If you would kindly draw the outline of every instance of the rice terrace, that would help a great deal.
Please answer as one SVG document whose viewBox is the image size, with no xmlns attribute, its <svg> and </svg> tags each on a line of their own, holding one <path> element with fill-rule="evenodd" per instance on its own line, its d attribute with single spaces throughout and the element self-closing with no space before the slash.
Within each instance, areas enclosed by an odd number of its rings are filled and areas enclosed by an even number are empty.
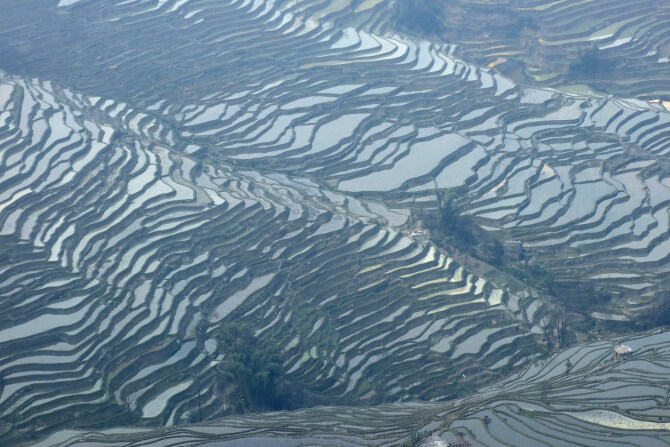
<svg viewBox="0 0 670 447">
<path fill-rule="evenodd" d="M 1 2 L 0 17 L 0 446 L 232 446 L 556 446 L 670 446 L 670 2 L 663 0 L 22 0 Z"/>
</svg>

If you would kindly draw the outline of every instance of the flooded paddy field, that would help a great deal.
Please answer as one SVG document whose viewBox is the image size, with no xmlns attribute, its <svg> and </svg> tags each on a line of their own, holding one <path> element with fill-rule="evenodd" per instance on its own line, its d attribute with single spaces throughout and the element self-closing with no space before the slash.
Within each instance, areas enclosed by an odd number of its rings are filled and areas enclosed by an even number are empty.
<svg viewBox="0 0 670 447">
<path fill-rule="evenodd" d="M 82 446 L 91 444 L 123 446 L 204 445 L 234 446 L 239 445 L 301 445 L 299 440 L 317 445 L 404 445 L 413 439 L 420 445 L 461 445 L 466 442 L 474 446 L 527 445 L 552 447 L 573 446 L 662 446 L 668 445 L 668 394 L 666 381 L 669 367 L 668 332 L 659 332 L 646 335 L 586 344 L 560 352 L 538 361 L 511 377 L 481 389 L 472 397 L 440 403 L 410 402 L 402 404 L 352 408 L 321 407 L 304 411 L 268 413 L 263 415 L 230 418 L 212 423 L 154 430 L 130 429 L 62 431 L 55 433 L 37 446 Z M 633 350 L 626 358 L 614 358 L 613 345 L 624 342 Z"/>
<path fill-rule="evenodd" d="M 667 229 L 668 172 L 663 160 L 670 149 L 670 115 L 662 105 L 636 99 L 595 97 L 520 86 L 492 70 L 472 65 L 453 56 L 452 47 L 397 34 L 385 24 L 390 12 L 388 2 L 372 2 L 358 7 L 339 1 L 259 2 L 246 1 L 214 2 L 192 0 L 187 2 L 126 2 L 101 6 L 95 26 L 81 20 L 92 6 L 87 2 L 40 7 L 36 20 L 72 27 L 48 60 L 30 60 L 46 42 L 30 41 L 35 47 L 15 71 L 37 75 L 101 97 L 100 106 L 111 119 L 146 137 L 160 134 L 171 147 L 198 160 L 211 160 L 243 168 L 310 178 L 320 186 L 353 196 L 394 201 L 399 206 L 420 209 L 435 207 L 436 190 L 458 189 L 468 210 L 484 226 L 501 230 L 506 238 L 523 240 L 564 282 L 576 277 L 622 294 L 637 291 L 654 293 L 664 281 L 670 257 Z M 67 131 L 58 115 L 36 122 L 35 135 L 48 126 L 54 133 Z M 626 271 L 641 275 L 606 284 L 589 278 Z M 525 9 L 543 12 L 573 8 L 565 4 L 545 5 L 536 2 Z M 100 49 L 84 51 L 84 34 L 103 38 Z M 94 60 L 98 53 L 119 54 L 114 64 L 101 64 Z M 10 43 L 21 35 L 20 29 L 5 32 Z M 28 132 L 24 115 L 21 132 Z M 142 58 L 121 57 L 144 53 Z M 610 5 L 606 11 L 622 11 Z M 1 19 L 10 24 L 13 15 Z"/>
<path fill-rule="evenodd" d="M 257 336 L 273 340 L 285 355 L 284 371 L 302 383 L 331 394 L 369 399 L 382 394 L 396 401 L 418 396 L 437 399 L 453 395 L 455 384 L 479 381 L 487 365 L 526 362 L 540 350 L 530 330 L 535 320 L 517 307 L 516 314 L 507 308 L 508 294 L 483 278 L 476 277 L 428 242 L 418 242 L 398 229 L 407 220 L 406 211 L 328 191 L 308 179 L 205 164 L 169 147 L 181 137 L 166 131 L 159 118 L 146 117 L 136 130 L 105 113 L 117 108 L 103 99 L 77 94 L 45 82 L 3 76 L 2 86 L 11 91 L 2 133 L 5 168 L 0 178 L 4 200 L 0 224 L 2 245 L 14 247 L 4 257 L 0 288 L 4 297 L 0 338 L 3 385 L 0 404 L 3 420 L 14 421 L 9 437 L 38 424 L 45 434 L 69 422 L 68 414 L 106 414 L 112 419 L 130 411 L 143 424 L 179 425 L 202 402 L 214 418 L 222 406 L 216 387 L 221 356 L 211 333 L 222 320 L 240 321 L 253 327 Z M 37 123 L 45 117 L 59 117 L 59 129 L 42 133 Z M 128 120 L 138 113 L 126 106 Z"/>
<path fill-rule="evenodd" d="M 574 423 L 596 443 L 606 426 L 639 445 L 660 439 L 668 419 L 658 374 L 668 373 L 661 333 L 640 339 L 654 346 L 654 352 L 638 347 L 625 363 L 610 362 L 610 342 L 577 347 L 548 359 L 545 339 L 552 335 L 553 307 L 536 289 L 511 289 L 472 269 L 410 228 L 415 212 L 437 211 L 439 194 L 454 192 L 463 211 L 492 233 L 519 241 L 564 284 L 595 285 L 617 294 L 639 293 L 645 306 L 665 287 L 670 261 L 670 179 L 666 158 L 670 149 L 670 114 L 661 104 L 624 97 L 593 96 L 530 87 L 456 57 L 452 46 L 403 34 L 389 26 L 392 12 L 388 1 L 290 0 L 163 0 L 107 2 L 42 0 L 9 8 L 0 18 L 5 52 L 0 57 L 0 195 L 0 442 L 18 444 L 44 437 L 46 445 L 109 444 L 194 445 L 207 441 L 240 445 L 242 438 L 263 446 L 284 435 L 286 446 L 303 442 L 361 445 L 408 442 L 415 432 L 495 446 L 496 435 L 525 442 L 546 426 L 558 433 Z M 233 320 L 282 351 L 282 373 L 318 393 L 363 404 L 394 403 L 366 410 L 336 408 L 214 421 L 230 414 L 219 390 L 224 357 L 215 338 L 217 327 Z M 621 51 L 635 40 L 623 35 L 598 40 L 604 51 Z M 339 420 L 348 436 L 313 428 L 329 417 Z M 184 428 L 197 409 L 211 425 Z M 491 401 L 462 400 L 478 387 Z M 21 19 L 31 9 L 31 30 Z M 512 400 L 496 385 L 519 394 Z"/>
</svg>

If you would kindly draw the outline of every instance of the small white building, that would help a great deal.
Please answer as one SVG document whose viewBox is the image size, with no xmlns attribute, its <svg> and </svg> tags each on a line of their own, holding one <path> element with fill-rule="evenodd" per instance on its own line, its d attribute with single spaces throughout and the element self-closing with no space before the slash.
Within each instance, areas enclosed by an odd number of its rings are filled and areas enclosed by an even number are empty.
<svg viewBox="0 0 670 447">
<path fill-rule="evenodd" d="M 632 349 L 629 347 L 625 345 L 621 344 L 622 345 L 617 345 L 613 347 L 614 355 L 615 359 L 621 358 L 631 353 L 632 353 Z"/>
</svg>

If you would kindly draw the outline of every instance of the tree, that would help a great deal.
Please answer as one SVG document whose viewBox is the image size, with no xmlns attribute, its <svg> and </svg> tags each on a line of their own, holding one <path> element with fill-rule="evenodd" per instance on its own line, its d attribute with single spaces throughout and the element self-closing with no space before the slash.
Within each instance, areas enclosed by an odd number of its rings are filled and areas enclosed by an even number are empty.
<svg viewBox="0 0 670 447">
<path fill-rule="evenodd" d="M 448 194 L 440 200 L 440 221 L 443 231 L 452 237 L 454 244 L 461 248 L 472 248 L 477 242 L 477 237 L 475 233 L 476 224 L 470 216 L 464 216 L 460 214 L 456 201 L 451 194 Z"/>
<path fill-rule="evenodd" d="M 401 27 L 414 32 L 425 35 L 439 34 L 444 31 L 446 27 L 441 19 L 442 12 L 440 3 L 433 0 L 404 0 L 400 1 L 396 1 L 394 5 L 394 20 Z"/>
<path fill-rule="evenodd" d="M 613 62 L 602 58 L 598 47 L 594 45 L 593 47 L 587 50 L 581 50 L 577 53 L 577 57 L 570 65 L 568 75 L 569 78 L 596 78 L 606 74 L 611 71 Z"/>
<path fill-rule="evenodd" d="M 542 381 L 540 384 L 540 397 L 541 401 L 546 403 L 547 401 L 548 395 L 552 388 L 550 382 L 546 381 Z"/>
<path fill-rule="evenodd" d="M 648 308 L 648 310 L 640 315 L 638 326 L 643 330 L 647 330 L 654 327 L 665 326 L 670 325 L 670 292 L 664 291 L 657 294 L 655 298 L 657 302 Z"/>
<path fill-rule="evenodd" d="M 439 201 L 440 210 L 440 214 L 441 222 L 443 227 L 448 230 L 452 230 L 459 225 L 459 220 L 460 216 L 456 202 L 452 195 L 447 195 Z"/>
<path fill-rule="evenodd" d="M 499 266 L 503 264 L 504 257 L 505 253 L 503 245 L 499 240 L 495 239 L 490 241 L 483 243 L 481 247 L 481 255 L 482 259 L 490 264 L 495 266 Z"/>
<path fill-rule="evenodd" d="M 286 386 L 282 371 L 282 361 L 278 348 L 267 343 L 262 342 L 254 336 L 250 329 L 244 326 L 230 324 L 221 327 L 216 334 L 219 344 L 219 348 L 225 356 L 222 373 L 226 381 L 237 386 L 237 404 L 239 413 L 251 410 L 268 410 L 291 409 L 301 404 L 301 397 L 293 391 L 294 387 Z"/>
<path fill-rule="evenodd" d="M 559 349 L 564 347 L 566 342 L 567 330 L 567 317 L 565 309 L 561 306 L 558 306 L 554 322 L 554 326 L 556 333 L 557 344 Z"/>
</svg>

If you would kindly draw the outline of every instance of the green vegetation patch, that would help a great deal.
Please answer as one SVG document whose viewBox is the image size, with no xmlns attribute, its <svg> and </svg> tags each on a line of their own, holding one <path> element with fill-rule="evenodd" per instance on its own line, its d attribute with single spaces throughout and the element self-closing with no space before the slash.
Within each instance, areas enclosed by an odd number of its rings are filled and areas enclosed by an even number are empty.
<svg viewBox="0 0 670 447">
<path fill-rule="evenodd" d="M 223 388 L 227 390 L 229 404 L 236 413 L 244 413 L 254 411 L 295 409 L 306 404 L 305 396 L 298 391 L 299 385 L 291 382 L 282 373 L 282 357 L 278 348 L 268 342 L 258 339 L 248 327 L 232 323 L 220 326 L 215 333 L 215 337 L 218 343 L 219 351 L 225 356 L 218 368 L 221 374 Z"/>
</svg>

